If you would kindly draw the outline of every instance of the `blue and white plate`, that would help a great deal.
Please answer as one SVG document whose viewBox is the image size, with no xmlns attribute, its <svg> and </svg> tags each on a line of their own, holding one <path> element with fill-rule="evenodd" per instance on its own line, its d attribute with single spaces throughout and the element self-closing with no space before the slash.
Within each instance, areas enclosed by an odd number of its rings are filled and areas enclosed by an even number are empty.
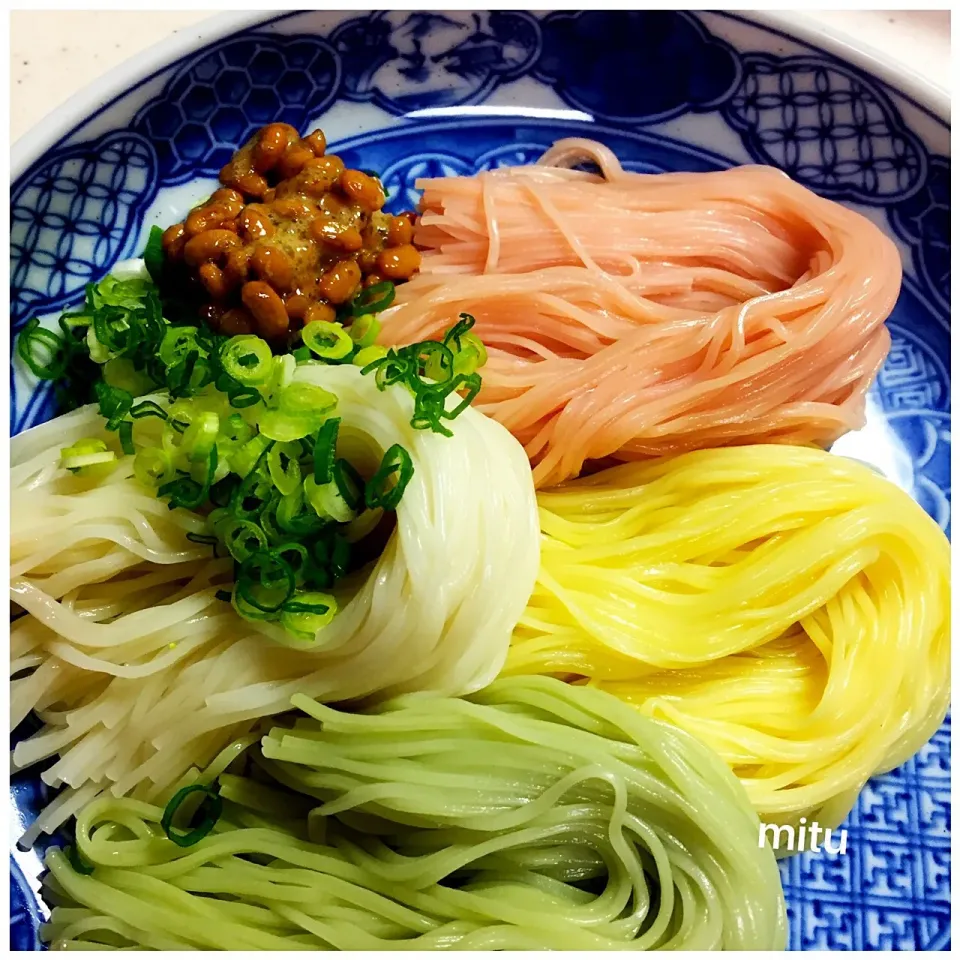
<svg viewBox="0 0 960 960">
<path fill-rule="evenodd" d="M 268 121 L 282 120 L 304 131 L 318 124 L 350 166 L 379 170 L 396 210 L 415 204 L 414 179 L 532 161 L 559 136 L 584 135 L 608 143 L 632 170 L 712 170 L 748 162 L 775 165 L 812 189 L 863 212 L 896 239 L 905 264 L 903 290 L 889 323 L 894 345 L 870 395 L 867 427 L 839 442 L 837 450 L 873 463 L 915 497 L 949 534 L 950 522 L 949 130 L 946 97 L 864 53 L 790 19 L 647 11 L 558 13 L 303 13 L 274 17 L 225 15 L 125 66 L 65 106 L 15 147 L 11 211 L 11 309 L 15 333 L 32 315 L 56 314 L 81 299 L 84 285 L 103 276 L 114 262 L 138 254 L 151 225 L 172 223 L 206 195 L 231 152 Z M 904 767 L 869 782 L 847 822 L 848 855 L 801 854 L 782 863 L 793 949 L 947 949 L 950 943 L 950 722 Z M 11 947 L 38 949 L 37 927 L 46 910 L 37 897 L 40 861 L 36 852 L 21 853 L 11 844 Z M 50 391 L 30 383 L 16 363 L 11 372 L 11 431 L 15 433 L 52 416 Z M 13 777 L 13 832 L 41 806 L 45 789 L 33 773 Z"/>
</svg>

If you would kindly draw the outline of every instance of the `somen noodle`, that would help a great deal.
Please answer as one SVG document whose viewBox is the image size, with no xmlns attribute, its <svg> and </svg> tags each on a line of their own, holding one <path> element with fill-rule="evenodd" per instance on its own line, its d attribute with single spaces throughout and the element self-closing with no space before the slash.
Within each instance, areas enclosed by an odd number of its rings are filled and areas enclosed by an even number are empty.
<svg viewBox="0 0 960 960">
<path fill-rule="evenodd" d="M 529 596 L 539 562 L 535 499 L 528 464 L 519 445 L 500 425 L 469 409 L 457 419 L 451 439 L 410 427 L 412 397 L 398 387 L 382 392 L 354 366 L 298 368 L 297 379 L 319 383 L 340 397 L 341 451 L 361 467 L 399 439 L 410 452 L 416 472 L 397 511 L 397 526 L 376 562 L 338 588 L 340 613 L 310 644 L 287 646 L 271 639 L 278 628 L 245 622 L 215 595 L 229 575 L 229 564 L 185 536 L 203 528 L 203 519 L 185 510 L 172 511 L 132 477 L 131 458 L 123 459 L 108 478 L 94 481 L 70 474 L 59 465 L 63 445 L 103 431 L 96 408 L 85 408 L 16 437 L 12 443 L 11 597 L 27 613 L 12 624 L 12 727 L 35 709 L 44 729 L 16 746 L 13 763 L 21 769 L 53 755 L 60 758 L 41 775 L 46 784 L 67 786 L 34 828 L 50 832 L 101 789 L 153 798 L 195 765 L 202 765 L 257 718 L 284 710 L 295 692 L 331 702 L 419 689 L 455 694 L 476 690 L 494 678 L 506 657 L 510 634 Z"/>
<path fill-rule="evenodd" d="M 857 462 L 813 449 L 769 445 L 692 452 L 675 458 L 614 467 L 538 495 L 543 538 L 541 567 L 533 597 L 517 628 L 506 670 L 512 674 L 546 673 L 587 679 L 651 715 L 682 726 L 716 750 L 741 778 L 754 805 L 767 818 L 794 818 L 820 810 L 820 822 L 840 822 L 869 776 L 899 766 L 930 738 L 944 718 L 950 695 L 950 562 L 948 541 L 934 521 L 899 488 Z"/>
<path fill-rule="evenodd" d="M 865 395 L 890 346 L 884 322 L 900 291 L 901 265 L 895 245 L 867 219 L 798 185 L 775 168 L 745 166 L 713 173 L 634 174 L 623 170 L 610 150 L 589 140 L 559 141 L 536 166 L 493 170 L 476 176 L 420 180 L 424 202 L 416 240 L 426 248 L 421 275 L 398 290 L 398 305 L 385 313 L 382 343 L 403 344 L 438 335 L 451 316 L 464 309 L 474 316 L 489 357 L 477 406 L 512 431 L 528 450 L 538 488 L 578 475 L 586 461 L 611 456 L 634 459 L 734 443 L 775 442 L 828 444 L 863 421 Z M 566 168 L 583 159 L 600 167 L 599 175 Z"/>
<path fill-rule="evenodd" d="M 42 934 L 57 947 L 110 945 L 172 949 L 783 949 L 786 916 L 774 855 L 757 842 L 759 824 L 741 787 L 713 754 L 680 730 L 643 717 L 607 694 L 540 677 L 499 680 L 481 692 L 460 700 L 410 693 L 370 713 L 347 715 L 297 696 L 294 703 L 312 717 L 272 729 L 247 776 L 219 776 L 223 815 L 209 835 L 185 849 L 160 833 L 161 807 L 104 796 L 79 816 L 77 838 L 80 861 L 94 869 L 83 877 L 59 850 L 48 855 L 50 900 L 58 904 Z"/>
</svg>

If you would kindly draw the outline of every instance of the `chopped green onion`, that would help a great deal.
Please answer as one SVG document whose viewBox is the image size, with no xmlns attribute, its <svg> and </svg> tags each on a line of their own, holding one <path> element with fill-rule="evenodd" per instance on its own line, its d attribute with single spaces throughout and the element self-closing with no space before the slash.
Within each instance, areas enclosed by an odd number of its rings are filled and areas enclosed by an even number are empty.
<svg viewBox="0 0 960 960">
<path fill-rule="evenodd" d="M 318 423 L 322 421 L 323 416 L 313 417 L 306 415 L 292 415 L 280 410 L 267 409 L 263 411 L 259 418 L 258 425 L 261 436 L 276 442 L 288 442 L 302 440 L 317 429 Z"/>
<path fill-rule="evenodd" d="M 303 591 L 284 605 L 280 617 L 281 624 L 291 633 L 305 640 L 313 640 L 316 633 L 332 621 L 337 612 L 337 603 L 335 598 L 330 594 L 313 591 Z"/>
<path fill-rule="evenodd" d="M 385 310 L 393 303 L 396 294 L 395 285 L 390 281 L 382 281 L 363 290 L 355 297 L 351 304 L 351 312 L 356 318 L 365 314 L 374 314 Z"/>
<path fill-rule="evenodd" d="M 234 490 L 230 500 L 229 509 L 238 519 L 251 519 L 261 512 L 266 501 L 257 495 L 255 489 L 261 478 L 259 471 L 275 441 L 265 441 L 259 436 L 254 438 L 247 446 L 252 445 L 256 441 L 262 448 L 260 453 L 245 474 L 242 481 Z M 248 499 L 256 501 L 252 507 L 247 505 Z"/>
<path fill-rule="evenodd" d="M 398 444 L 394 444 L 386 452 L 377 471 L 366 486 L 366 506 L 371 509 L 378 507 L 388 510 L 395 510 L 414 472 L 412 461 L 406 449 Z"/>
<path fill-rule="evenodd" d="M 314 321 L 309 323 L 303 328 L 301 335 L 303 342 L 311 351 L 322 359 L 331 360 L 340 360 L 346 357 L 353 351 L 354 345 L 353 341 L 341 324 L 325 321 Z"/>
<path fill-rule="evenodd" d="M 237 575 L 235 595 L 243 604 L 263 613 L 271 614 L 279 612 L 287 601 L 291 599 L 296 588 L 295 574 L 288 563 L 273 551 L 260 550 L 245 559 L 241 564 Z"/>
<path fill-rule="evenodd" d="M 374 363 L 386 357 L 389 349 L 381 345 L 374 344 L 374 345 L 362 348 L 356 353 L 352 359 L 353 364 L 362 368 Z"/>
<path fill-rule="evenodd" d="M 282 412 L 292 416 L 325 417 L 332 413 L 336 408 L 338 401 L 336 395 L 316 385 L 308 383 L 296 382 L 286 387 L 280 395 L 279 408 Z"/>
<path fill-rule="evenodd" d="M 268 452 L 267 463 L 270 476 L 274 484 L 281 495 L 288 495 L 301 486 L 301 470 L 299 460 L 302 455 L 302 446 L 295 441 L 286 443 L 278 443 Z"/>
<path fill-rule="evenodd" d="M 20 357 L 34 375 L 40 379 L 51 380 L 59 379 L 65 371 L 68 361 L 68 355 L 62 338 L 54 332 L 41 327 L 38 318 L 32 318 L 27 323 L 18 338 L 17 350 Z"/>
<path fill-rule="evenodd" d="M 110 359 L 103 365 L 103 378 L 110 385 L 124 390 L 136 396 L 149 392 L 156 386 L 152 378 L 145 373 L 137 370 L 132 361 L 126 357 L 118 356 Z"/>
<path fill-rule="evenodd" d="M 366 348 L 372 346 L 381 330 L 381 324 L 372 313 L 366 313 L 355 318 L 349 329 L 349 335 L 359 349 Z"/>
<path fill-rule="evenodd" d="M 208 459 L 211 449 L 215 446 L 219 431 L 220 422 L 217 414 L 211 411 L 201 411 L 192 421 L 183 434 L 180 446 L 190 463 L 204 462 Z"/>
<path fill-rule="evenodd" d="M 186 537 L 189 541 L 205 545 L 215 545 L 219 542 L 217 536 L 202 534 L 198 534 L 191 532 L 187 532 Z"/>
<path fill-rule="evenodd" d="M 160 487 L 172 481 L 175 475 L 175 471 L 172 459 L 168 452 L 158 447 L 144 447 L 137 452 L 134 462 L 134 475 L 141 484 L 148 487 Z"/>
<path fill-rule="evenodd" d="M 229 398 L 231 406 L 235 408 L 240 409 L 252 406 L 260 402 L 261 398 L 259 393 L 254 388 L 246 388 L 230 394 Z"/>
<path fill-rule="evenodd" d="M 313 476 L 316 483 L 322 485 L 330 482 L 333 478 L 333 471 L 336 454 L 336 447 L 341 419 L 337 417 L 333 417 L 325 421 L 317 433 L 313 453 Z"/>
<path fill-rule="evenodd" d="M 309 551 L 302 544 L 288 540 L 279 542 L 271 552 L 288 564 L 294 575 L 298 586 L 302 585 L 305 573 L 310 563 Z"/>
<path fill-rule="evenodd" d="M 114 462 L 117 458 L 115 452 L 109 450 L 106 443 L 102 440 L 94 438 L 80 440 L 68 447 L 61 449 L 61 465 L 74 474 L 86 467 L 90 467 Z"/>
<path fill-rule="evenodd" d="M 132 433 L 133 429 L 133 423 L 130 419 L 120 422 L 118 429 L 118 437 L 120 441 L 121 447 L 125 455 L 133 455 L 137 452 L 134 445 Z"/>
<path fill-rule="evenodd" d="M 454 363 L 454 373 L 472 374 L 486 364 L 488 357 L 486 349 L 479 337 L 472 333 L 467 333 L 461 339 L 461 349 L 455 354 Z"/>
<path fill-rule="evenodd" d="M 157 495 L 162 498 L 168 498 L 170 508 L 181 507 L 189 509 L 198 509 L 206 500 L 215 475 L 218 462 L 218 452 L 215 444 L 209 451 L 207 467 L 203 483 L 199 483 L 188 477 L 180 477 L 165 484 L 158 489 Z"/>
<path fill-rule="evenodd" d="M 267 547 L 267 541 L 266 537 L 257 525 L 247 520 L 234 520 L 217 530 L 219 537 L 230 554 L 236 561 L 241 563 L 257 552 Z"/>
<path fill-rule="evenodd" d="M 451 347 L 454 351 L 458 351 L 462 348 L 461 339 L 465 335 L 473 328 L 476 322 L 474 317 L 465 313 L 461 313 L 457 323 L 451 328 L 446 333 L 443 340 L 444 345 Z"/>
<path fill-rule="evenodd" d="M 426 377 L 433 381 L 433 385 L 421 379 L 422 389 L 434 389 L 445 384 L 454 377 L 454 353 L 444 344 L 433 341 L 427 341 L 418 345 L 416 357 L 418 368 L 423 370 Z"/>
<path fill-rule="evenodd" d="M 275 401 L 285 389 L 292 383 L 297 364 L 293 357 L 288 354 L 273 358 L 271 374 L 268 384 L 263 392 L 269 401 Z"/>
<path fill-rule="evenodd" d="M 102 380 L 96 383 L 95 388 L 96 395 L 99 402 L 99 413 L 107 422 L 107 429 L 116 430 L 121 422 L 130 412 L 134 398 L 132 394 L 125 390 L 111 386 Z"/>
<path fill-rule="evenodd" d="M 156 417 L 164 420 L 168 419 L 168 413 L 156 402 L 149 400 L 145 400 L 133 405 L 130 410 L 130 414 L 132 418 L 137 419 L 148 417 Z"/>
<path fill-rule="evenodd" d="M 164 262 L 162 242 L 163 230 L 154 224 L 151 228 L 142 256 L 144 264 L 154 283 L 159 283 Z"/>
<path fill-rule="evenodd" d="M 166 806 L 161 821 L 161 826 L 168 838 L 182 848 L 193 846 L 209 834 L 221 816 L 223 805 L 222 799 L 215 789 L 201 784 L 191 784 L 177 791 Z M 180 833 L 173 828 L 173 819 L 185 799 L 190 795 L 197 792 L 204 793 L 204 798 L 194 815 L 203 813 L 203 819 L 199 825 L 185 833 Z"/>
<path fill-rule="evenodd" d="M 312 475 L 308 475 L 304 482 L 304 494 L 307 500 L 321 519 L 333 520 L 339 523 L 344 523 L 353 519 L 355 515 L 355 510 L 351 508 L 339 491 L 334 480 L 318 486 Z"/>
<path fill-rule="evenodd" d="M 233 455 L 231 463 L 235 473 L 244 478 L 253 471 L 263 458 L 272 445 L 274 441 L 269 440 L 261 434 L 257 434 L 244 444 Z"/>
<path fill-rule="evenodd" d="M 365 485 L 363 479 L 353 466 L 346 459 L 338 458 L 335 463 L 332 472 L 333 480 L 340 495 L 351 510 L 357 511 L 362 508 L 365 497 Z"/>
<path fill-rule="evenodd" d="M 476 373 L 468 375 L 460 374 L 454 378 L 454 390 L 459 390 L 467 387 L 467 393 L 461 398 L 461 402 L 450 411 L 445 411 L 441 414 L 445 419 L 452 420 L 459 416 L 472 402 L 478 394 L 482 385 L 481 377 Z"/>
<path fill-rule="evenodd" d="M 220 362 L 226 374 L 245 387 L 257 387 L 267 383 L 274 371 L 274 359 L 269 345 L 259 337 L 252 335 L 233 336 L 221 347 Z"/>
</svg>

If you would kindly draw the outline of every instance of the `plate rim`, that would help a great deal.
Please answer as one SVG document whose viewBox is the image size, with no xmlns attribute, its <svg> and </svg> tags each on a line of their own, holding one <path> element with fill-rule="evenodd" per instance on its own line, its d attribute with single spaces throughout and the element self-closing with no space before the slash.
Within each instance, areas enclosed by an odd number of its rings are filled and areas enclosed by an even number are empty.
<svg viewBox="0 0 960 960">
<path fill-rule="evenodd" d="M 159 41 L 115 66 L 38 120 L 29 130 L 14 142 L 11 148 L 10 183 L 14 184 L 25 176 L 44 157 L 45 153 L 107 110 L 131 92 L 167 70 L 174 62 L 234 35 L 307 13 L 331 14 L 341 11 L 315 9 L 272 13 L 268 11 L 227 11 L 205 18 L 187 30 Z M 769 31 L 786 39 L 801 42 L 817 51 L 847 62 L 894 88 L 897 93 L 936 121 L 950 129 L 950 96 L 948 90 L 922 76 L 905 64 L 889 60 L 875 48 L 832 26 L 820 24 L 802 12 L 774 11 L 720 11 L 705 12 Z M 375 12 L 356 10 L 357 15 Z"/>
</svg>

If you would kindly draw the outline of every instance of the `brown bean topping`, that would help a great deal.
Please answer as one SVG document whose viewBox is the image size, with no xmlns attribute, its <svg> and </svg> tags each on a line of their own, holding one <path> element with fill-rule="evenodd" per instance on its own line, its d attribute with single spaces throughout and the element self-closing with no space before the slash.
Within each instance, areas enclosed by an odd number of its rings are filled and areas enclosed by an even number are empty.
<svg viewBox="0 0 960 960">
<path fill-rule="evenodd" d="M 318 128 L 310 133 L 303 139 L 303 143 L 309 147 L 316 157 L 321 157 L 325 155 L 327 145 L 325 136 L 322 130 Z"/>
<path fill-rule="evenodd" d="M 271 212 L 277 217 L 294 220 L 303 219 L 316 215 L 317 207 L 301 196 L 289 196 L 274 200 L 270 207 Z"/>
<path fill-rule="evenodd" d="M 262 174 L 272 170 L 280 160 L 292 139 L 297 137 L 296 131 L 287 124 L 274 123 L 266 126 L 262 129 L 252 151 L 251 159 L 253 168 L 257 173 Z"/>
<path fill-rule="evenodd" d="M 364 273 L 368 273 L 376 269 L 378 250 L 374 249 L 364 248 L 357 257 L 358 264 Z"/>
<path fill-rule="evenodd" d="M 241 296 L 244 304 L 253 316 L 258 334 L 266 339 L 276 339 L 286 334 L 289 328 L 289 319 L 283 303 L 271 286 L 261 281 L 250 281 L 243 285 Z"/>
<path fill-rule="evenodd" d="M 331 303 L 339 305 L 350 299 L 360 283 L 362 274 L 360 268 L 353 260 L 342 260 L 322 276 L 319 286 L 321 294 Z"/>
<path fill-rule="evenodd" d="M 226 299 L 233 286 L 222 271 L 215 264 L 208 262 L 199 266 L 198 275 L 200 280 L 204 287 L 213 299 L 219 301 Z"/>
<path fill-rule="evenodd" d="M 336 311 L 328 304 L 316 302 L 310 305 L 303 318 L 305 325 L 314 321 L 334 322 L 336 318 Z"/>
<path fill-rule="evenodd" d="M 193 210 L 188 216 L 185 222 L 186 231 L 191 237 L 211 229 L 222 229 L 229 226 L 232 221 L 236 219 L 243 207 L 242 203 L 234 202 L 220 202 L 207 205 Z"/>
<path fill-rule="evenodd" d="M 363 246 L 363 240 L 360 233 L 355 227 L 344 226 L 328 216 L 323 218 L 311 221 L 309 231 L 312 238 L 318 242 L 326 244 L 336 249 L 352 253 L 357 252 Z"/>
<path fill-rule="evenodd" d="M 382 251 L 377 258 L 377 265 L 378 271 L 390 280 L 407 280 L 419 269 L 421 261 L 421 253 L 409 244 L 401 246 Z"/>
<path fill-rule="evenodd" d="M 233 288 L 239 286 L 246 281 L 249 269 L 250 255 L 245 249 L 240 248 L 230 250 L 225 259 L 223 270 L 225 276 Z"/>
<path fill-rule="evenodd" d="M 162 235 L 162 247 L 166 256 L 172 260 L 177 260 L 183 255 L 183 248 L 187 239 L 185 227 L 183 223 L 177 223 L 167 228 Z"/>
<path fill-rule="evenodd" d="M 288 185 L 281 185 L 286 189 L 293 191 L 301 191 L 313 197 L 324 197 L 338 181 L 344 169 L 343 163 L 339 157 L 329 155 L 311 159 L 297 178 Z"/>
<path fill-rule="evenodd" d="M 189 266 L 198 266 L 202 263 L 215 261 L 225 257 L 230 250 L 239 246 L 241 242 L 235 233 L 222 229 L 214 229 L 197 235 L 188 240 L 184 247 L 184 258 Z"/>
<path fill-rule="evenodd" d="M 285 306 L 287 313 L 291 320 L 295 320 L 302 321 L 313 302 L 309 298 L 301 294 L 295 294 L 288 297 L 285 301 Z"/>
<path fill-rule="evenodd" d="M 302 138 L 292 126 L 280 122 L 266 125 L 246 142 L 220 172 L 222 186 L 202 205 L 190 211 L 184 222 L 164 232 L 164 252 L 170 260 L 183 259 L 190 270 L 187 278 L 192 290 L 206 301 L 199 314 L 210 326 L 238 332 L 257 331 L 274 339 L 283 339 L 309 319 L 335 319 L 335 305 L 347 302 L 362 285 L 368 287 L 387 278 L 399 281 L 409 278 L 420 266 L 420 255 L 413 244 L 416 235 L 414 214 L 391 215 L 381 211 L 385 201 L 383 186 L 375 176 L 346 167 L 339 157 L 328 154 L 323 130 L 314 130 Z"/>
<path fill-rule="evenodd" d="M 254 333 L 255 329 L 254 319 L 248 310 L 243 307 L 229 309 L 219 317 L 219 332 L 229 336 L 234 336 Z"/>
<path fill-rule="evenodd" d="M 396 247 L 411 243 L 413 238 L 413 229 L 409 220 L 405 217 L 392 217 L 389 223 L 387 239 L 387 245 L 390 247 Z"/>
<path fill-rule="evenodd" d="M 310 237 L 319 243 L 334 244 L 342 229 L 338 223 L 325 215 L 320 218 L 312 220 L 308 228 Z"/>
<path fill-rule="evenodd" d="M 241 208 L 245 201 L 243 195 L 238 191 L 231 188 L 219 188 L 210 196 L 210 202 L 224 202 L 240 204 Z"/>
<path fill-rule="evenodd" d="M 237 219 L 244 237 L 248 242 L 266 238 L 272 236 L 276 230 L 270 218 L 268 207 L 262 204 L 248 204 Z"/>
<path fill-rule="evenodd" d="M 340 234 L 338 238 L 338 244 L 340 248 L 349 253 L 354 253 L 361 249 L 363 242 L 360 232 L 354 227 L 349 227 Z"/>
<path fill-rule="evenodd" d="M 368 212 L 379 210 L 385 202 L 385 194 L 379 183 L 373 178 L 359 170 L 348 169 L 343 171 L 339 179 L 339 187 L 348 199 L 355 203 Z"/>
<path fill-rule="evenodd" d="M 310 147 L 299 143 L 294 143 L 287 148 L 277 164 L 277 172 L 284 180 L 294 177 L 299 174 L 306 164 L 315 158 L 315 154 Z"/>
<path fill-rule="evenodd" d="M 220 172 L 220 180 L 226 186 L 234 188 L 249 197 L 262 197 L 268 186 L 267 182 L 263 176 L 250 169 L 245 170 L 235 166 L 231 160 Z"/>
<path fill-rule="evenodd" d="M 277 292 L 284 292 L 290 289 L 293 281 L 293 265 L 288 256 L 280 249 L 273 245 L 261 243 L 255 249 L 250 260 L 250 266 L 260 279 L 269 282 Z"/>
</svg>

